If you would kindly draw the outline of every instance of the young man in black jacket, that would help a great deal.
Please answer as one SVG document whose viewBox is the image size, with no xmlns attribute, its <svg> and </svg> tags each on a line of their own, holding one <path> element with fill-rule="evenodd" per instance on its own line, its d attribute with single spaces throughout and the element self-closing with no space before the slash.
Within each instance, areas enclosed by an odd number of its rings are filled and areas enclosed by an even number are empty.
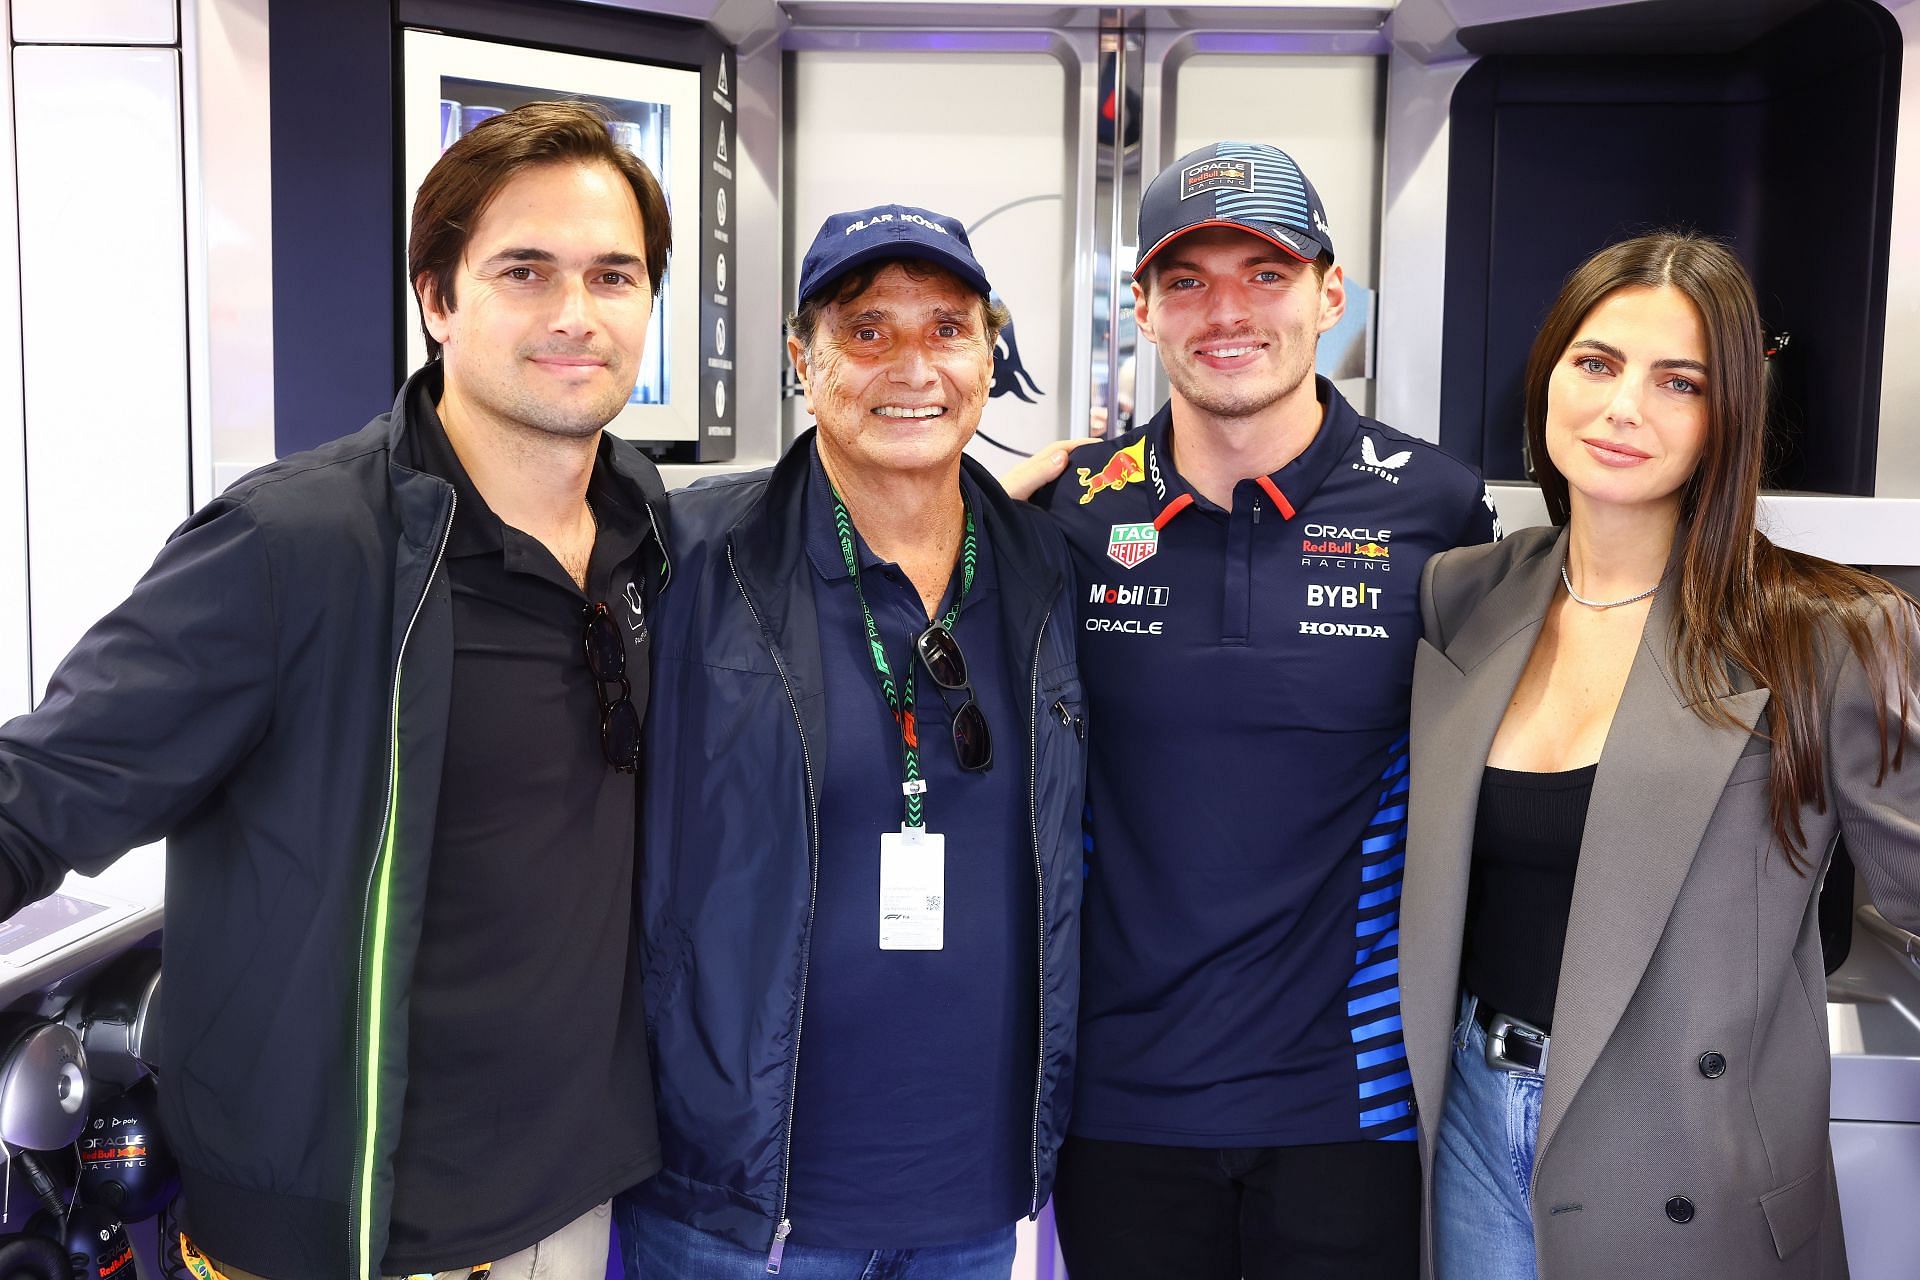
<svg viewBox="0 0 1920 1280">
<path fill-rule="evenodd" d="M 364 430 L 247 476 L 181 527 L 132 594 L 89 632 L 58 670 L 39 709 L 0 727 L 0 912 L 50 892 L 69 868 L 94 872 L 132 846 L 167 838 L 166 1008 L 158 1056 L 163 1121 L 181 1164 L 188 1249 L 227 1279 L 333 1280 L 492 1266 L 495 1280 L 602 1275 L 612 1195 L 659 1165 L 639 984 L 629 965 L 638 734 L 648 686 L 647 607 L 666 570 L 657 472 L 637 451 L 601 430 L 629 399 L 668 248 L 667 208 L 656 180 L 585 107 L 546 102 L 492 118 L 454 145 L 427 176 L 415 206 L 408 261 L 433 359 Z"/>
</svg>

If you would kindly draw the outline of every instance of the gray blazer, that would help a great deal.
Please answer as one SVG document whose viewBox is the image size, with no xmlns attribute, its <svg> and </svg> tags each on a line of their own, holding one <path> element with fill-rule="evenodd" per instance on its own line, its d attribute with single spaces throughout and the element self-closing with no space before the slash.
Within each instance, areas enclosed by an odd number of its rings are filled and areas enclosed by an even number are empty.
<svg viewBox="0 0 1920 1280">
<path fill-rule="evenodd" d="M 1771 747 L 1764 733 L 1765 688 L 1728 687 L 1721 701 L 1744 729 L 1714 728 L 1683 701 L 1673 676 L 1671 599 L 1663 591 L 1654 605 L 1600 760 L 1584 832 L 1555 1006 L 1531 1204 L 1541 1280 L 1613 1280 L 1617 1277 L 1845 1277 L 1846 1268 L 1828 1138 L 1829 1065 L 1824 970 L 1815 909 L 1827 852 L 1841 830 L 1878 907 L 1905 928 L 1920 926 L 1920 756 L 1874 787 L 1879 745 L 1866 674 L 1843 644 L 1826 646 L 1828 811 L 1801 815 L 1816 875 L 1796 874 L 1772 839 L 1766 804 Z M 1565 534 L 1547 527 L 1437 556 L 1425 568 L 1412 710 L 1410 823 L 1401 937 L 1403 1016 L 1428 1187 L 1450 1060 L 1475 809 L 1487 752 L 1559 584 Z M 1684 1226 L 1668 1219 L 1671 1198 L 1690 1199 L 1695 1213 Z M 1725 1056 L 1725 1073 L 1709 1079 L 1699 1061 L 1709 1051 Z"/>
</svg>

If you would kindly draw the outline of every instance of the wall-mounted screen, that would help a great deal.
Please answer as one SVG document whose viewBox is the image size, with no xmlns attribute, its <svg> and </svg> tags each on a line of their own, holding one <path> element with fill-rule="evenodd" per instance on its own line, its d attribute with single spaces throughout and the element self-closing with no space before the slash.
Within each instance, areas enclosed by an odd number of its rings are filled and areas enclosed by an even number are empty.
<svg viewBox="0 0 1920 1280">
<path fill-rule="evenodd" d="M 669 203 L 674 245 L 692 248 L 700 243 L 699 72 L 583 56 L 411 30 L 404 32 L 404 225 L 421 182 L 445 149 L 485 119 L 528 102 L 563 98 L 593 102 L 608 112 L 610 134 L 647 164 L 660 180 Z M 644 355 L 628 405 L 608 428 L 625 437 L 651 441 L 692 441 L 699 437 L 699 306 L 696 249 L 683 280 L 670 270 L 656 297 Z M 425 363 L 426 352 L 409 283 L 402 279 L 410 369 Z"/>
</svg>

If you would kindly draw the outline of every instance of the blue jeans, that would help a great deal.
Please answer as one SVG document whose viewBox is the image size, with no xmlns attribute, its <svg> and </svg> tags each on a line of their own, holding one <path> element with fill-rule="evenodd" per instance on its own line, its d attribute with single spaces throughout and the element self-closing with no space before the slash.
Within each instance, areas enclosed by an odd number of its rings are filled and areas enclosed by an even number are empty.
<svg viewBox="0 0 1920 1280">
<path fill-rule="evenodd" d="M 847 1250 L 790 1243 L 782 1254 L 781 1280 L 1008 1280 L 1015 1255 L 1015 1227 L 1011 1224 L 984 1236 L 957 1243 L 924 1248 L 889 1250 Z M 767 1274 L 767 1253 L 691 1227 L 629 1194 L 616 1200 L 615 1209 L 626 1280 L 763 1280 Z"/>
<path fill-rule="evenodd" d="M 1490 1067 L 1485 1058 L 1486 1032 L 1471 1018 L 1468 1000 L 1464 996 L 1453 1040 L 1452 1066 L 1433 1158 L 1433 1220 L 1436 1280 L 1536 1280 L 1536 1264 L 1529 1194 L 1534 1163 L 1544 1077 Z"/>
</svg>

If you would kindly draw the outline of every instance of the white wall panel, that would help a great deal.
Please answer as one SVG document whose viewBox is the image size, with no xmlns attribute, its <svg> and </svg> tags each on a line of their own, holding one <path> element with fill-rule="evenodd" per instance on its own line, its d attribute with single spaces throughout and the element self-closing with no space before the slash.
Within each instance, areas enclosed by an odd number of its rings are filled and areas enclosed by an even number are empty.
<svg viewBox="0 0 1920 1280">
<path fill-rule="evenodd" d="M 1381 125 L 1384 59 L 1376 56 L 1306 55 L 1261 56 L 1201 54 L 1189 58 L 1179 67 L 1172 157 L 1220 140 L 1259 142 L 1279 147 L 1294 158 L 1325 203 L 1338 260 L 1347 272 L 1371 286 L 1377 277 L 1380 190 L 1383 156 Z M 1143 185 L 1154 175 L 1142 174 Z"/>
<path fill-rule="evenodd" d="M 13 38 L 24 44 L 173 44 L 179 37 L 179 19 L 174 0 L 13 0 Z"/>
<path fill-rule="evenodd" d="M 1920 498 L 1920 362 L 1914 355 L 1920 348 L 1920 75 L 1920 3 L 1895 4 L 1894 0 L 1883 0 L 1893 12 L 1903 34 L 1903 75 L 1896 132 L 1886 318 L 1875 494 L 1881 497 Z"/>
<path fill-rule="evenodd" d="M 185 0 L 183 7 L 183 92 L 186 190 L 199 196 L 187 203 L 190 364 L 193 506 L 201 506 L 241 476 L 275 458 L 270 101 L 267 0 Z"/>
<path fill-rule="evenodd" d="M 1375 410 L 1380 420 L 1437 444 L 1445 299 L 1446 231 L 1451 94 L 1472 63 L 1472 59 L 1428 66 L 1398 48 L 1389 58 L 1385 143 L 1386 151 Z"/>
<path fill-rule="evenodd" d="M 1281 148 L 1296 161 L 1324 202 L 1337 257 L 1347 280 L 1377 291 L 1379 279 L 1379 230 L 1384 149 L 1381 133 L 1385 59 L 1368 55 L 1307 55 L 1261 56 L 1208 54 L 1192 56 L 1178 67 L 1172 159 L 1209 143 L 1225 140 L 1265 143 Z M 1356 378 L 1337 383 L 1361 413 L 1372 410 L 1372 379 Z M 1154 175 L 1142 173 L 1142 189 Z"/>
<path fill-rule="evenodd" d="M 1019 356 L 1038 389 L 1029 403 L 1007 394 L 990 399 L 980 430 L 1026 453 L 1062 437 L 1070 394 L 1066 379 L 1063 291 L 1072 277 L 1067 245 L 1069 140 L 1065 129 L 1067 69 L 1052 53 L 966 53 L 801 51 L 792 56 L 794 130 L 787 162 L 790 197 L 786 214 L 795 246 L 784 291 L 788 304 L 800 260 L 826 215 L 893 201 L 930 209 L 961 220 L 990 282 L 1012 312 Z M 1017 459 L 977 439 L 968 452 L 998 471 Z M 794 423 L 802 429 L 812 421 L 799 409 Z"/>
<path fill-rule="evenodd" d="M 174 44 L 177 39 L 176 0 L 11 0 L 13 39 L 22 43 L 103 44 Z"/>
<path fill-rule="evenodd" d="M 28 709 L 31 704 L 30 649 L 27 568 L 25 446 L 20 363 L 19 263 L 14 182 L 14 140 L 11 113 L 0 112 L 0 723 Z M 11 101 L 11 60 L 0 59 L 0 102 Z"/>
<path fill-rule="evenodd" d="M 1893 568 L 1920 566 L 1920 499 L 1894 499 L 1836 495 L 1771 493 L 1760 496 L 1757 527 L 1779 546 L 1844 563 Z M 1505 532 L 1549 523 L 1545 502 L 1536 484 L 1495 481 L 1488 486 Z"/>
<path fill-rule="evenodd" d="M 36 699 L 57 662 L 93 621 L 124 597 L 169 532 L 189 511 L 189 444 L 179 55 L 170 49 L 49 47 L 14 50 L 33 668 Z"/>
<path fill-rule="evenodd" d="M 1835 1121 L 1830 1127 L 1835 1176 L 1843 1206 L 1844 1235 L 1849 1271 L 1856 1280 L 1893 1280 L 1914 1275 L 1915 1256 L 1920 1255 L 1920 1219 L 1914 1212 L 1913 1188 L 1920 1183 L 1920 1125 Z"/>
</svg>

